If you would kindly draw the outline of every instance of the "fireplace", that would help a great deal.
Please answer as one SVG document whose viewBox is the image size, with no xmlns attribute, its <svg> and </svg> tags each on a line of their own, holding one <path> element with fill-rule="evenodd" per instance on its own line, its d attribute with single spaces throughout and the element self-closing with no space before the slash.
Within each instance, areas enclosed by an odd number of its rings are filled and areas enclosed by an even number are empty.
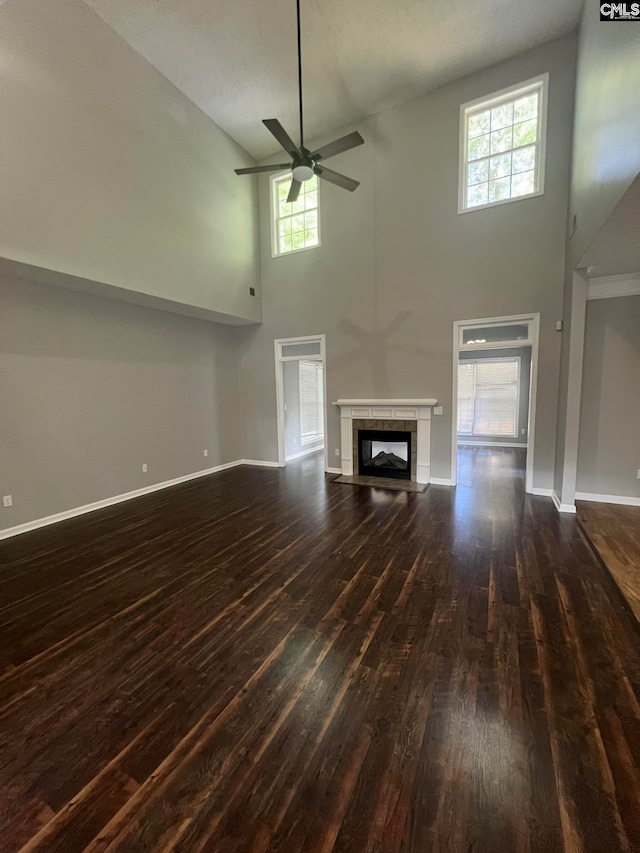
<svg viewBox="0 0 640 853">
<path fill-rule="evenodd" d="M 410 431 L 392 430 L 379 430 L 359 429 L 357 433 L 358 445 L 358 473 L 363 476 L 411 480 L 412 467 L 411 463 L 412 435 Z"/>
<path fill-rule="evenodd" d="M 359 431 L 377 431 L 376 440 L 386 441 L 379 436 L 381 432 L 395 432 L 410 433 L 409 453 L 408 457 L 409 481 L 427 485 L 430 481 L 430 433 L 431 409 L 437 403 L 437 399 L 419 399 L 372 400 L 364 399 L 339 399 L 333 405 L 340 407 L 341 431 L 341 474 L 346 477 L 361 476 Z M 370 454 L 372 459 L 380 452 L 394 452 L 380 448 Z M 388 473 L 377 475 L 387 477 Z"/>
</svg>

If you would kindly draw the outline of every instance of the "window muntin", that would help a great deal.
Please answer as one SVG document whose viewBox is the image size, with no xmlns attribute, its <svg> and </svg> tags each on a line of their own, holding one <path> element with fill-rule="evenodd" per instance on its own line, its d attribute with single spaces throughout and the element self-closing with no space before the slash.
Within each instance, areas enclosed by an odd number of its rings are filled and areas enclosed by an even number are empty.
<svg viewBox="0 0 640 853">
<path fill-rule="evenodd" d="M 520 390 L 520 357 L 502 359 L 460 360 L 458 367 L 458 435 L 465 436 L 492 438 L 503 437 L 514 438 L 518 437 L 518 414 Z"/>
<path fill-rule="evenodd" d="M 323 377 L 323 361 L 300 361 L 299 363 L 299 390 L 301 442 L 302 446 L 310 444 L 320 440 L 324 437 Z"/>
<path fill-rule="evenodd" d="M 547 74 L 540 78 L 502 92 L 490 98 L 464 105 L 461 109 L 461 125 L 460 213 L 541 194 L 544 187 L 544 168 Z"/>
<path fill-rule="evenodd" d="M 315 176 L 302 184 L 298 199 L 290 204 L 286 201 L 291 183 L 291 172 L 272 177 L 271 187 L 272 203 L 273 255 L 277 256 L 320 246 L 320 222 L 318 178 Z"/>
</svg>

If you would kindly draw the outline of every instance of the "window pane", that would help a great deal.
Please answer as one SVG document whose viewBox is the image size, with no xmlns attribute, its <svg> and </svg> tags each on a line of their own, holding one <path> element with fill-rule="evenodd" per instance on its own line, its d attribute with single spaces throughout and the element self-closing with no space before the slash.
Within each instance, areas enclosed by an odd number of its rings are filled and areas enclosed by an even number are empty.
<svg viewBox="0 0 640 853">
<path fill-rule="evenodd" d="M 491 154 L 498 153 L 509 150 L 512 146 L 512 128 L 508 127 L 491 133 Z"/>
<path fill-rule="evenodd" d="M 490 177 L 492 180 L 506 176 L 511 175 L 511 153 L 510 153 L 493 156 L 490 161 Z"/>
<path fill-rule="evenodd" d="M 299 387 L 301 436 L 302 444 L 308 444 L 323 438 L 323 362 L 310 362 L 300 361 L 299 366 Z"/>
<path fill-rule="evenodd" d="M 470 161 L 482 158 L 488 155 L 490 146 L 489 134 L 470 139 L 468 145 L 468 160 Z"/>
<path fill-rule="evenodd" d="M 303 356 L 320 355 L 320 341 L 310 341 L 306 342 L 293 344 L 282 344 L 281 353 L 283 357 L 292 356 Z"/>
<path fill-rule="evenodd" d="M 513 130 L 513 147 L 515 148 L 530 144 L 536 141 L 537 135 L 537 120 L 532 120 L 519 123 L 514 125 Z"/>
<path fill-rule="evenodd" d="M 305 214 L 298 214 L 290 218 L 292 225 L 292 232 L 303 231 L 305 226 Z"/>
<path fill-rule="evenodd" d="M 528 119 L 537 118 L 538 112 L 538 92 L 532 94 L 516 100 L 514 104 L 514 117 L 513 119 L 515 123 Z"/>
<path fill-rule="evenodd" d="M 318 242 L 317 229 L 308 229 L 304 231 L 305 243 L 305 247 L 316 246 Z"/>
<path fill-rule="evenodd" d="M 481 205 L 487 203 L 488 195 L 488 183 L 483 183 L 468 187 L 467 202 L 469 207 Z"/>
<path fill-rule="evenodd" d="M 280 252 L 289 252 L 293 250 L 292 235 L 288 234 L 281 238 L 279 244 L 279 248 Z"/>
<path fill-rule="evenodd" d="M 516 173 L 532 170 L 535 166 L 536 152 L 535 146 L 531 146 L 531 147 L 519 149 L 513 152 L 513 172 Z"/>
<path fill-rule="evenodd" d="M 291 218 L 287 218 L 279 221 L 279 233 L 280 237 L 291 234 Z"/>
<path fill-rule="evenodd" d="M 513 101 L 494 108 L 491 112 L 491 130 L 493 131 L 511 126 L 513 122 Z"/>
<path fill-rule="evenodd" d="M 304 200 L 306 210 L 317 208 L 317 190 L 313 190 L 305 193 Z"/>
<path fill-rule="evenodd" d="M 473 434 L 477 436 L 504 436 L 515 437 L 517 433 L 518 365 L 516 361 L 481 361 L 476 363 L 476 380 L 474 404 L 474 417 Z"/>
<path fill-rule="evenodd" d="M 511 189 L 511 177 L 505 177 L 489 182 L 488 201 L 492 202 L 509 198 Z"/>
<path fill-rule="evenodd" d="M 472 185 L 488 181 L 488 160 L 480 160 L 469 164 L 468 169 L 468 184 Z"/>
<path fill-rule="evenodd" d="M 524 324 L 513 324 L 511 325 L 502 325 L 491 327 L 478 327 L 463 330 L 462 339 L 463 345 L 472 345 L 480 343 L 486 343 L 510 341 L 523 341 L 528 339 L 528 325 Z"/>
<path fill-rule="evenodd" d="M 487 134 L 490 130 L 490 110 L 487 110 L 469 117 L 468 126 L 468 139 L 484 134 Z"/>
<path fill-rule="evenodd" d="M 317 228 L 317 210 L 312 210 L 305 213 L 305 228 Z"/>
<path fill-rule="evenodd" d="M 533 193 L 535 189 L 535 171 L 529 171 L 512 176 L 512 197 L 520 196 Z"/>
<path fill-rule="evenodd" d="M 464 434 L 471 435 L 473 431 L 473 411 L 474 399 L 475 367 L 475 363 L 466 363 L 460 362 L 458 368 L 458 434 Z"/>
<path fill-rule="evenodd" d="M 291 241 L 292 249 L 296 250 L 300 249 L 304 247 L 304 231 L 300 231 L 292 234 Z"/>
</svg>

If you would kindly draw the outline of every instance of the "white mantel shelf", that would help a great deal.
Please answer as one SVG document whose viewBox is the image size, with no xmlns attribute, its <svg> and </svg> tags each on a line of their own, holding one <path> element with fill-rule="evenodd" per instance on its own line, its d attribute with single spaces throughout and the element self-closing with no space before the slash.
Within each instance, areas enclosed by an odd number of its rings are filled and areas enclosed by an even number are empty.
<svg viewBox="0 0 640 853">
<path fill-rule="evenodd" d="M 340 399 L 331 404 L 338 406 L 404 406 L 433 407 L 438 403 L 437 399 L 429 398 L 422 399 Z"/>
<path fill-rule="evenodd" d="M 430 480 L 430 432 L 431 410 L 438 402 L 436 398 L 402 399 L 339 399 L 332 404 L 340 407 L 341 419 L 341 469 L 344 476 L 352 476 L 354 472 L 353 445 L 353 419 L 394 420 L 415 420 L 417 424 L 417 444 L 416 479 L 418 483 L 427 484 Z"/>
</svg>

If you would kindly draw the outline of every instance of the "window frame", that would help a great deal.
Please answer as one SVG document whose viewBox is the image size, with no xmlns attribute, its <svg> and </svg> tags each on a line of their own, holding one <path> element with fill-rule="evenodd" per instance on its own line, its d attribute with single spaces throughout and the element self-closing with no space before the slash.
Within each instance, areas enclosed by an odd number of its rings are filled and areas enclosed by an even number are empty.
<svg viewBox="0 0 640 853">
<path fill-rule="evenodd" d="M 317 228 L 318 232 L 318 242 L 316 245 L 303 247 L 284 252 L 279 251 L 279 242 L 278 225 L 280 220 L 278 203 L 277 184 L 284 178 L 291 175 L 291 170 L 284 170 L 270 175 L 269 191 L 270 197 L 271 252 L 272 258 L 285 257 L 321 247 L 321 221 L 320 180 L 316 175 L 317 187 L 317 204 L 318 224 Z"/>
<path fill-rule="evenodd" d="M 549 76 L 548 72 L 523 82 L 511 86 L 489 95 L 465 103 L 460 106 L 458 203 L 458 214 L 464 214 L 537 197 L 544 194 L 545 182 L 548 92 Z M 535 190 L 531 193 L 510 198 L 502 199 L 470 207 L 466 205 L 467 191 L 467 165 L 468 121 L 469 115 L 484 109 L 492 108 L 536 91 L 540 91 L 538 119 L 537 159 L 535 173 Z"/>
<path fill-rule="evenodd" d="M 458 368 L 463 364 L 493 363 L 516 362 L 516 391 L 514 427 L 514 434 L 476 434 L 473 430 L 473 424 L 471 433 L 460 433 L 458 427 L 458 422 L 456 422 L 457 435 L 463 438 L 467 437 L 471 439 L 518 439 L 520 435 L 520 413 L 521 391 L 521 356 L 506 356 L 487 358 L 478 357 L 472 358 L 465 358 L 459 357 Z M 475 385 L 474 388 L 474 415 L 473 419 L 475 422 Z M 458 397 L 457 414 L 457 418 L 459 418 L 459 399 Z M 459 392 L 459 378 L 458 380 L 458 394 Z"/>
</svg>

